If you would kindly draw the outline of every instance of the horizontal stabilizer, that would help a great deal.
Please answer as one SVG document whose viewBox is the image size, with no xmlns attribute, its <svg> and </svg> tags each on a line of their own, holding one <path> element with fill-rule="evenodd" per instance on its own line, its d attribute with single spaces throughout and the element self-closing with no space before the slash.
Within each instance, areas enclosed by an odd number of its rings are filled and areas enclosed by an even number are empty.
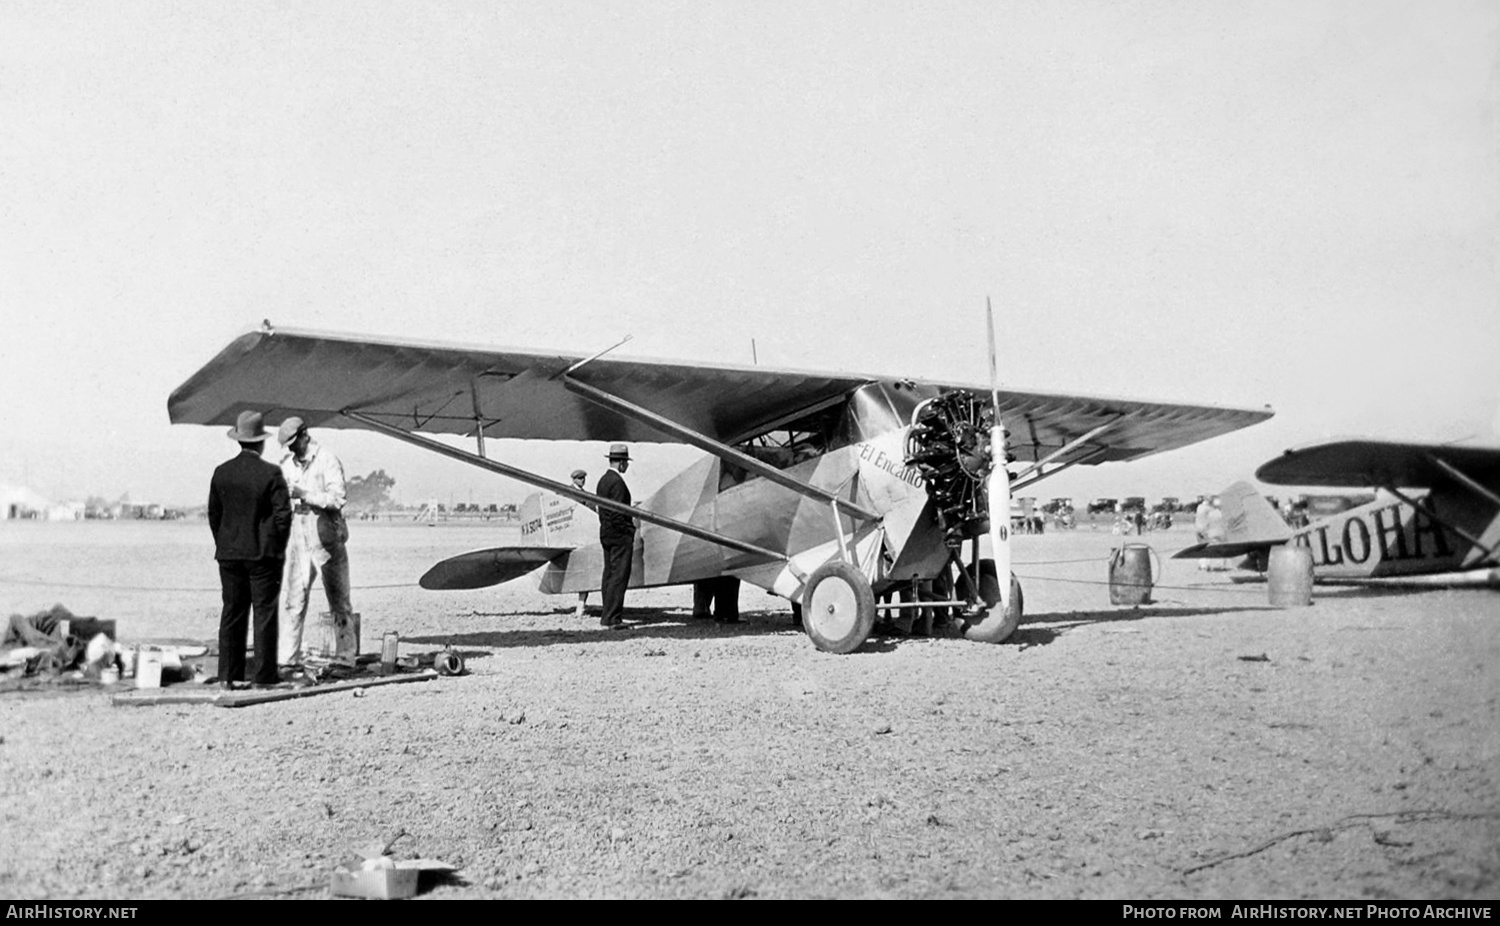
<svg viewBox="0 0 1500 926">
<path fill-rule="evenodd" d="M 1224 559 L 1242 556 L 1266 550 L 1286 541 L 1246 541 L 1242 542 L 1210 542 L 1200 543 L 1183 549 L 1172 555 L 1173 559 L 1197 559 L 1201 558 Z"/>
<path fill-rule="evenodd" d="M 1248 482 L 1240 480 L 1218 494 L 1220 505 L 1206 526 L 1206 539 L 1175 554 L 1173 558 L 1228 558 L 1263 550 L 1288 542 L 1293 532 L 1266 499 Z"/>
<path fill-rule="evenodd" d="M 434 565 L 418 581 L 422 588 L 432 590 L 460 590 L 484 588 L 502 583 L 526 574 L 556 558 L 572 551 L 571 547 L 532 547 L 495 548 L 470 552 L 449 558 Z"/>
</svg>

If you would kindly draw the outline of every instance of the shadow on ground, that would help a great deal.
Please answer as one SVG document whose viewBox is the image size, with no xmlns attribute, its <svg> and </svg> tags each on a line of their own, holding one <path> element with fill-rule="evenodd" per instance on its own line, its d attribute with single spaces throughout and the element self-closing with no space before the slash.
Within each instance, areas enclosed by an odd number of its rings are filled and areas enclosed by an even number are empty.
<svg viewBox="0 0 1500 926">
<path fill-rule="evenodd" d="M 1082 627 L 1103 624 L 1128 623 L 1146 619 L 1177 618 L 1268 610 L 1283 610 L 1269 606 L 1181 607 L 1162 607 L 1148 604 L 1140 607 L 1117 607 L 1106 610 L 1069 612 L 1065 614 L 1050 614 L 1028 615 L 1004 645 L 1018 645 L 1022 647 L 1046 646 L 1070 631 Z"/>
<path fill-rule="evenodd" d="M 803 632 L 792 624 L 790 614 L 785 611 L 742 611 L 739 623 L 721 624 L 709 619 L 694 619 L 682 608 L 625 608 L 623 630 L 613 630 L 600 625 L 595 615 L 566 619 L 577 626 L 540 629 L 495 630 L 450 634 L 405 637 L 402 642 L 420 645 L 451 646 L 467 660 L 487 655 L 486 650 L 472 650 L 467 647 L 497 649 L 576 643 L 626 642 L 643 639 L 684 641 L 728 637 L 794 633 L 800 636 Z M 505 612 L 490 614 L 477 613 L 473 616 L 504 618 L 535 615 L 539 612 Z M 570 609 L 555 613 L 567 615 Z"/>
<path fill-rule="evenodd" d="M 566 608 L 555 612 L 577 626 L 540 629 L 500 629 L 452 634 L 433 634 L 403 638 L 405 644 L 451 647 L 469 663 L 499 649 L 585 643 L 624 643 L 644 639 L 680 642 L 731 637 L 804 634 L 801 628 L 793 625 L 788 611 L 741 611 L 741 622 L 726 624 L 692 617 L 682 608 L 626 608 L 623 630 L 613 630 L 600 626 L 594 615 L 573 619 Z M 1046 646 L 1069 631 L 1084 626 L 1276 609 L 1268 606 L 1170 607 L 1148 606 L 1077 612 L 1030 615 L 1002 646 Z M 905 634 L 879 623 L 861 652 L 887 652 L 905 644 L 956 638 L 956 632 L 939 629 L 930 638 Z M 540 612 L 474 612 L 473 616 L 500 618 L 534 616 Z"/>
</svg>

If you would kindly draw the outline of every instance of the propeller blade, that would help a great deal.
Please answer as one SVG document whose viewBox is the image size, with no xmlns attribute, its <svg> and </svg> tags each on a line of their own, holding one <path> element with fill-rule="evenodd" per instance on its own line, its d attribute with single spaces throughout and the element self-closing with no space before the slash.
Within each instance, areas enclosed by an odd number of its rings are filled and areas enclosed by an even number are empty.
<svg viewBox="0 0 1500 926">
<path fill-rule="evenodd" d="M 998 425 L 998 390 L 997 351 L 991 300 L 986 296 L 987 340 L 992 406 L 996 411 L 996 422 Z"/>
<path fill-rule="evenodd" d="M 553 547 L 508 547 L 474 551 L 449 558 L 434 565 L 419 579 L 419 586 L 429 590 L 467 590 L 493 586 L 523 575 L 569 551 Z"/>
<path fill-rule="evenodd" d="M 1006 451 L 1005 446 L 1004 428 L 998 423 L 991 428 L 991 451 L 993 463 L 987 481 L 990 527 L 989 533 L 1000 594 L 1000 606 L 1007 611 L 1010 607 L 1011 587 L 1010 581 L 1012 558 L 1011 554 L 1010 527 L 1011 498 L 1009 474 L 1005 466 Z"/>
<path fill-rule="evenodd" d="M 1011 498 L 1004 427 L 999 414 L 997 360 L 997 351 L 991 301 L 987 296 L 986 309 L 993 418 L 990 434 L 991 466 L 986 480 L 990 526 L 989 533 L 999 589 L 1002 614 L 1011 607 L 1011 570 L 1010 521 Z"/>
</svg>

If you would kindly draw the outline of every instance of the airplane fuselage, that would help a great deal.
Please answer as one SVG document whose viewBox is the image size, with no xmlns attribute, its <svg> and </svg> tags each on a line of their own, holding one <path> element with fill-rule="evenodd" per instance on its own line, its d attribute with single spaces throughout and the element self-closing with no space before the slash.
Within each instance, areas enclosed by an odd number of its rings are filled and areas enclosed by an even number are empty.
<svg viewBox="0 0 1500 926">
<path fill-rule="evenodd" d="M 1487 550 L 1500 543 L 1500 509 L 1470 493 L 1435 490 L 1420 500 L 1438 516 L 1436 520 L 1406 502 L 1383 492 L 1372 502 L 1294 531 L 1291 542 L 1310 549 L 1316 576 L 1334 578 L 1372 578 L 1406 576 L 1459 571 L 1494 564 Z"/>
<path fill-rule="evenodd" d="M 795 554 L 831 545 L 849 548 L 869 541 L 873 533 L 881 530 L 882 576 L 904 579 L 930 577 L 946 565 L 946 554 L 921 475 L 904 461 L 905 440 L 916 399 L 908 390 L 872 383 L 849 396 L 837 434 L 815 453 L 784 468 L 788 474 L 883 516 L 879 523 L 862 520 L 828 502 L 798 494 L 768 480 L 734 472 L 731 465 L 709 454 L 683 471 L 642 502 L 645 508 L 755 545 Z M 679 584 L 732 571 L 753 584 L 770 588 L 781 565 L 644 522 L 638 530 L 632 588 Z M 602 567 L 602 552 L 596 543 L 583 543 L 564 560 L 548 567 L 540 578 L 542 591 L 562 593 L 593 590 Z M 544 511 L 536 517 L 564 518 L 562 511 Z"/>
</svg>

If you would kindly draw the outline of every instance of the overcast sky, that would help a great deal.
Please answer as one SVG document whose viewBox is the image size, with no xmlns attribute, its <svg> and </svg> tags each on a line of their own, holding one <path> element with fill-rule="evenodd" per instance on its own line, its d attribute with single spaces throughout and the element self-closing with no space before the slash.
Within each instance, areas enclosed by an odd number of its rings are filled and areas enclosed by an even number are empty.
<svg viewBox="0 0 1500 926">
<path fill-rule="evenodd" d="M 234 449 L 220 428 L 168 425 L 167 394 L 235 336 L 268 318 L 283 326 L 590 353 L 633 334 L 621 355 L 749 363 L 753 338 L 761 364 L 985 382 L 984 298 L 995 300 L 1003 382 L 1037 389 L 1276 408 L 1277 418 L 1244 432 L 1136 464 L 1077 468 L 1035 487 L 1039 495 L 1193 494 L 1218 489 L 1287 447 L 1334 435 L 1500 441 L 1500 153 L 1496 121 L 1500 7 L 1484 2 L 983 2 L 67 3 L 8 0 L 0 6 L 0 483 L 29 483 L 52 498 L 129 494 L 137 501 L 201 504 L 212 467 Z M 386 468 L 405 500 L 516 500 L 526 488 L 374 435 L 323 432 L 351 474 Z M 599 467 L 595 447 L 506 447 L 501 454 L 554 472 Z M 667 456 L 640 447 L 632 478 L 648 484 L 667 474 Z"/>
</svg>

